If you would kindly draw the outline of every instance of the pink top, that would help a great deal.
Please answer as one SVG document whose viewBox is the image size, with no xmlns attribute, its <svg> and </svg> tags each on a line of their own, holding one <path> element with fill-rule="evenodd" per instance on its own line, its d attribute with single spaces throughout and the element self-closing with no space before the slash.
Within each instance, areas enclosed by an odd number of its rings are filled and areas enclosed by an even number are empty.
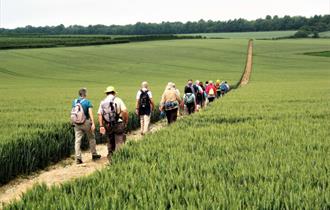
<svg viewBox="0 0 330 210">
<path fill-rule="evenodd" d="M 217 91 L 216 87 L 212 84 L 209 84 L 206 89 L 206 93 L 209 95 L 210 90 L 213 89 L 214 93 L 214 96 Z"/>
</svg>

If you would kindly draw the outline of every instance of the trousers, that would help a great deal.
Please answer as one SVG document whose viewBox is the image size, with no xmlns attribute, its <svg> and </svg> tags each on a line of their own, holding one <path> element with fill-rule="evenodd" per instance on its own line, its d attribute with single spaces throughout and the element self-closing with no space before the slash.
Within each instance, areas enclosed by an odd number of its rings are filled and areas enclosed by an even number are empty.
<svg viewBox="0 0 330 210">
<path fill-rule="evenodd" d="M 150 115 L 140 115 L 141 132 L 141 134 L 146 134 L 149 130 L 150 119 Z"/>
<path fill-rule="evenodd" d="M 81 141 L 84 135 L 86 134 L 89 142 L 90 150 L 93 155 L 96 154 L 96 145 L 95 134 L 91 129 L 91 122 L 90 120 L 86 120 L 84 124 L 74 126 L 75 136 L 75 153 L 76 159 L 81 159 Z"/>
<path fill-rule="evenodd" d="M 106 127 L 108 140 L 107 144 L 108 150 L 108 155 L 110 155 L 116 150 L 120 149 L 124 144 L 126 140 L 125 127 L 124 123 L 123 122 L 119 122 L 121 123 L 117 123 L 114 127 Z"/>
<path fill-rule="evenodd" d="M 170 124 L 176 121 L 177 119 L 178 108 L 174 109 L 164 111 L 166 112 L 166 113 L 168 124 Z"/>
</svg>

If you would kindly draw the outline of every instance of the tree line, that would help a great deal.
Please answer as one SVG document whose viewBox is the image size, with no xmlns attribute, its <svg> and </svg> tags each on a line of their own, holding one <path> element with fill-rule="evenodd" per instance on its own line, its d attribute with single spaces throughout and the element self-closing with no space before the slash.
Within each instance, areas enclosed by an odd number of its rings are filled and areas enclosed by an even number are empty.
<svg viewBox="0 0 330 210">
<path fill-rule="evenodd" d="M 225 21 L 214 21 L 210 20 L 206 21 L 202 19 L 194 22 L 189 21 L 185 23 L 179 22 L 146 23 L 139 22 L 135 24 L 121 26 L 119 25 L 88 25 L 90 26 L 73 25 L 66 27 L 62 24 L 57 26 L 51 26 L 35 27 L 30 25 L 13 29 L 0 29 L 0 34 L 46 34 L 51 35 L 74 34 L 91 34 L 114 35 L 140 35 L 163 34 L 180 34 L 203 33 L 228 32 L 244 32 L 267 31 L 294 30 L 298 30 L 303 32 L 314 33 L 330 30 L 330 15 L 316 15 L 312 17 L 294 16 L 287 16 L 281 17 L 268 15 L 264 18 L 260 18 L 255 20 L 237 19 Z"/>
</svg>

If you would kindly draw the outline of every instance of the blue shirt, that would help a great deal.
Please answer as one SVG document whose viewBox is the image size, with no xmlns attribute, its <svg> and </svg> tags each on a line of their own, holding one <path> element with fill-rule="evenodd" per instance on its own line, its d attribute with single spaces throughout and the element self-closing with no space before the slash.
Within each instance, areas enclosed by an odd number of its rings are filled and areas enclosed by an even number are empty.
<svg viewBox="0 0 330 210">
<path fill-rule="evenodd" d="M 224 83 L 220 85 L 220 89 L 223 91 L 228 91 L 228 88 L 226 84 Z"/>
<path fill-rule="evenodd" d="M 92 104 L 88 99 L 79 97 L 78 99 L 73 100 L 72 105 L 72 109 L 75 105 L 76 107 L 76 105 L 78 101 L 79 100 L 83 108 L 86 118 L 86 119 L 90 119 L 89 113 L 88 109 L 89 111 L 89 108 L 93 108 L 93 105 Z"/>
</svg>

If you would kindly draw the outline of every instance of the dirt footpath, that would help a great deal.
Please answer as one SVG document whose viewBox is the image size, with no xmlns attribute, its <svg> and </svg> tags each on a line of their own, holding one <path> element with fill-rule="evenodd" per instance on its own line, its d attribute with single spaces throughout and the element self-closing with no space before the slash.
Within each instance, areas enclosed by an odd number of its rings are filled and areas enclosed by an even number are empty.
<svg viewBox="0 0 330 210">
<path fill-rule="evenodd" d="M 252 72 L 253 62 L 253 40 L 250 40 L 248 46 L 247 58 L 245 68 L 245 70 L 240 82 L 240 86 L 244 86 L 244 85 L 248 84 Z"/>
<path fill-rule="evenodd" d="M 80 177 L 87 176 L 98 170 L 100 170 L 109 165 L 108 163 L 107 154 L 108 153 L 106 144 L 98 144 L 97 147 L 97 152 L 103 157 L 97 161 L 91 161 L 91 154 L 87 151 L 83 152 L 82 157 L 84 164 L 76 166 L 75 159 L 74 155 L 62 161 L 36 173 L 32 175 L 27 176 L 24 178 L 17 178 L 5 185 L 0 188 L 0 210 L 2 205 L 10 202 L 16 199 L 19 199 L 21 195 L 31 188 L 36 184 L 46 183 L 49 186 L 58 185 L 64 182 L 72 180 Z M 127 141 L 137 141 L 143 138 L 142 137 L 139 130 L 137 130 L 127 135 Z M 155 132 L 159 130 L 167 124 L 163 121 L 150 125 L 151 133 Z"/>
</svg>

